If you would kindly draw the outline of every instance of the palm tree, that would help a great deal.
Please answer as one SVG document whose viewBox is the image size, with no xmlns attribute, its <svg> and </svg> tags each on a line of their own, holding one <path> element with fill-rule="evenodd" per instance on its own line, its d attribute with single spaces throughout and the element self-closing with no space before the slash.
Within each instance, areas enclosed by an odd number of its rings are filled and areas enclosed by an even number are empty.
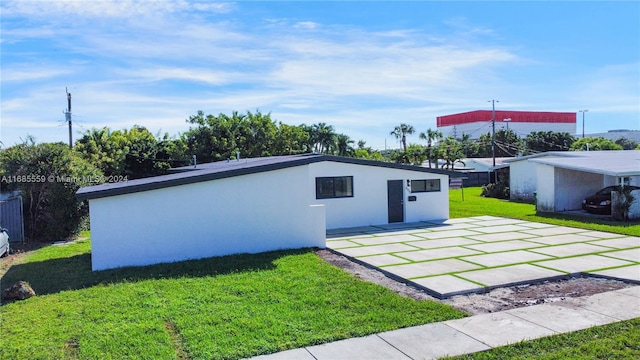
<svg viewBox="0 0 640 360">
<path fill-rule="evenodd" d="M 312 125 L 312 130 L 311 137 L 313 141 L 314 145 L 314 151 L 321 153 L 327 153 L 335 146 L 336 134 L 332 125 L 328 125 L 325 123 L 319 123 Z"/>
<path fill-rule="evenodd" d="M 341 134 L 336 134 L 335 140 L 338 156 L 351 156 L 354 154 L 354 150 L 351 144 L 354 144 L 354 140 L 350 139 L 349 135 Z"/>
<path fill-rule="evenodd" d="M 429 168 L 431 168 L 431 164 L 432 144 L 442 139 L 443 137 L 442 133 L 440 131 L 429 128 L 426 133 L 422 132 L 419 134 L 419 138 L 425 140 L 427 140 L 427 156 L 428 160 Z M 436 162 L 436 168 L 437 166 L 437 160 Z"/>
<path fill-rule="evenodd" d="M 403 147 L 403 151 L 406 152 L 407 145 L 406 142 L 406 135 L 414 134 L 415 130 L 412 125 L 403 124 L 399 124 L 401 125 L 395 127 L 393 131 L 389 133 L 395 136 L 396 139 L 400 139 L 402 143 Z"/>
</svg>

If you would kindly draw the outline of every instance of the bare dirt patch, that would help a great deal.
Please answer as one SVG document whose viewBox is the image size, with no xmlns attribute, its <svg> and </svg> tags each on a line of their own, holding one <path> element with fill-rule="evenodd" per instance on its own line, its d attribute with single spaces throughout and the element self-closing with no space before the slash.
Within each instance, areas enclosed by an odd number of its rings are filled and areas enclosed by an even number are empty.
<svg viewBox="0 0 640 360">
<path fill-rule="evenodd" d="M 26 257 L 36 250 L 47 246 L 58 245 L 64 245 L 71 244 L 78 241 L 86 239 L 86 237 L 79 237 L 76 239 L 68 241 L 46 242 L 32 242 L 19 244 L 11 243 L 10 254 L 0 258 L 0 278 L 3 277 L 12 265 L 17 265 L 23 263 Z"/>
<path fill-rule="evenodd" d="M 422 290 L 390 278 L 378 271 L 352 261 L 346 257 L 327 250 L 319 250 L 315 253 L 328 262 L 349 272 L 363 280 L 375 283 L 388 288 L 398 294 L 418 300 L 432 300 L 442 302 L 473 315 L 477 314 L 488 313 L 558 301 L 568 298 L 587 296 L 604 292 L 635 286 L 621 281 L 598 278 L 591 278 L 587 277 L 564 280 L 548 281 L 536 284 L 497 288 L 486 293 L 478 294 L 461 295 L 441 300 L 431 296 Z"/>
<path fill-rule="evenodd" d="M 17 244 L 10 244 L 11 248 L 10 254 L 0 258 L 0 278 L 2 278 L 12 265 L 16 264 L 20 264 L 28 254 L 32 251 L 42 247 L 47 244 L 41 243 Z"/>
</svg>

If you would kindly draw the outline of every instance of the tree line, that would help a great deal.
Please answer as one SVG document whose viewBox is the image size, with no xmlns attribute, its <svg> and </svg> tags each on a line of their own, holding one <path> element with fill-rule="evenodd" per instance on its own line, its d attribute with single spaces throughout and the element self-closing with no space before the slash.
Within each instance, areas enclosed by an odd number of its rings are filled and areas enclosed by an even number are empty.
<svg viewBox="0 0 640 360">
<path fill-rule="evenodd" d="M 355 148 L 355 141 L 345 134 L 337 133 L 332 126 L 322 122 L 311 125 L 302 124 L 295 126 L 274 121 L 269 113 L 253 112 L 212 115 L 199 111 L 185 121 L 192 125 L 187 131 L 176 137 L 171 137 L 167 134 L 155 136 L 144 127 L 136 126 L 129 130 L 93 129 L 87 131 L 75 142 L 75 150 L 96 166 L 106 175 L 125 175 L 131 178 L 138 178 L 162 174 L 169 168 L 190 165 L 194 159 L 199 163 L 203 163 L 225 160 L 238 156 L 247 158 L 308 153 L 318 153 L 353 157 L 382 158 L 361 139 Z"/>
<path fill-rule="evenodd" d="M 417 133 L 413 125 L 401 124 L 393 129 L 390 134 L 395 136 L 402 146 L 401 151 L 394 152 L 386 158 L 398 162 L 452 169 L 456 163 L 463 163 L 462 159 L 469 158 L 485 158 L 493 156 L 495 146 L 495 157 L 509 157 L 522 156 L 551 151 L 622 150 L 640 149 L 640 145 L 633 140 L 622 138 L 613 141 L 600 137 L 577 138 L 568 132 L 539 131 L 530 133 L 525 137 L 521 137 L 514 131 L 510 129 L 501 129 L 495 132 L 495 143 L 491 133 L 484 134 L 473 140 L 469 134 L 463 134 L 458 139 L 452 136 L 444 137 L 442 132 L 430 128 L 418 134 L 419 139 L 427 144 L 407 144 L 407 136 Z"/>
<path fill-rule="evenodd" d="M 113 130 L 107 127 L 85 131 L 71 149 L 64 143 L 38 143 L 30 136 L 22 143 L 0 150 L 0 172 L 2 192 L 19 191 L 23 197 L 26 236 L 31 240 L 55 240 L 69 238 L 86 226 L 88 210 L 87 204 L 76 201 L 75 192 L 82 186 L 100 184 L 106 177 L 115 176 L 132 179 L 165 174 L 168 169 L 192 164 L 194 156 L 198 163 L 226 160 L 239 155 L 244 158 L 309 153 L 319 153 L 451 169 L 465 157 L 490 157 L 492 153 L 492 134 L 484 134 L 475 140 L 465 133 L 459 138 L 445 137 L 438 130 L 428 129 L 418 134 L 421 143 L 408 143 L 408 137 L 416 133 L 415 127 L 401 123 L 390 132 L 401 144 L 401 149 L 377 150 L 367 146 L 364 140 L 355 141 L 345 134 L 337 133 L 332 125 L 322 122 L 310 125 L 289 125 L 273 120 L 270 113 L 252 112 L 211 115 L 200 111 L 185 120 L 191 126 L 187 131 L 177 136 L 154 134 L 144 127 L 136 125 L 129 129 Z M 636 143 L 623 138 L 615 142 L 599 138 L 577 139 L 568 133 L 534 132 L 521 139 L 513 130 L 500 130 L 496 132 L 496 156 L 514 156 L 546 151 L 582 150 L 628 149 L 638 147 Z"/>
</svg>

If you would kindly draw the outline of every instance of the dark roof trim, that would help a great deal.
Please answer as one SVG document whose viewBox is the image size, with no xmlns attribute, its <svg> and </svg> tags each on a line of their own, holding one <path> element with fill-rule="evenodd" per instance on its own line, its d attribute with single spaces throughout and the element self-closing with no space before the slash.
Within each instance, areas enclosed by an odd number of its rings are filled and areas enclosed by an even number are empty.
<svg viewBox="0 0 640 360">
<path fill-rule="evenodd" d="M 445 175 L 456 178 L 467 176 L 463 173 L 401 164 L 390 163 L 371 160 L 325 155 L 309 154 L 295 156 L 284 157 L 276 161 L 256 164 L 248 163 L 244 166 L 228 169 L 201 169 L 195 168 L 189 171 L 181 171 L 176 173 L 118 183 L 105 184 L 80 188 L 76 194 L 77 199 L 81 201 L 153 190 L 232 177 L 276 170 L 326 161 L 351 164 L 397 169 Z M 236 164 L 234 160 L 229 164 Z"/>
</svg>

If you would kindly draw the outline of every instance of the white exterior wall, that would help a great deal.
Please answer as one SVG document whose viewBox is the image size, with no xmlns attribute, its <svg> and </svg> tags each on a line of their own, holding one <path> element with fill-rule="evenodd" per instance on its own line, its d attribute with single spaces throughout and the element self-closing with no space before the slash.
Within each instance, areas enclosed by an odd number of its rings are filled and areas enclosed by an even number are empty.
<svg viewBox="0 0 640 360">
<path fill-rule="evenodd" d="M 517 200 L 534 201 L 534 193 L 536 192 L 537 180 L 536 164 L 532 163 L 527 160 L 509 162 L 510 170 L 510 200 Z"/>
<path fill-rule="evenodd" d="M 555 211 L 577 210 L 581 209 L 582 200 L 588 196 L 592 195 L 603 187 L 604 176 L 601 174 L 591 173 L 565 169 L 559 168 L 555 168 Z"/>
<path fill-rule="evenodd" d="M 325 248 L 324 206 L 312 206 L 308 198 L 300 195 L 309 192 L 308 168 L 303 166 L 284 169 L 116 196 L 89 200 L 92 238 L 92 270 L 99 270 L 127 266 L 136 266 L 241 253 L 254 253 L 281 249 L 311 247 Z"/>
<path fill-rule="evenodd" d="M 509 124 L 509 129 L 515 131 L 519 136 L 524 137 L 530 133 L 540 131 L 567 132 L 571 134 L 576 134 L 576 123 L 545 123 L 523 122 L 517 122 L 511 121 Z M 455 125 L 437 127 L 437 130 L 442 132 L 444 137 L 451 136 L 462 137 L 462 134 L 469 134 L 473 140 L 484 134 L 491 133 L 492 129 L 491 121 L 486 122 L 474 122 Z M 497 119 L 495 126 L 496 131 L 502 130 L 507 128 L 507 123 L 500 121 L 503 119 Z"/>
<path fill-rule="evenodd" d="M 630 220 L 640 219 L 640 190 L 633 190 L 630 194 L 634 197 L 630 207 L 627 215 Z M 615 219 L 616 215 L 614 214 L 618 213 L 618 216 L 622 217 L 623 216 L 617 212 L 616 208 L 616 204 L 621 200 L 621 196 L 615 191 L 611 193 L 612 197 L 612 214 Z"/>
<path fill-rule="evenodd" d="M 554 178 L 555 180 L 554 172 L 555 168 L 552 166 L 537 163 L 536 166 L 537 199 L 536 204 L 536 210 L 543 212 L 555 212 L 555 189 Z"/>
<path fill-rule="evenodd" d="M 619 178 L 614 176 L 606 175 L 604 177 L 602 186 L 599 188 L 603 188 L 608 186 L 612 186 L 619 185 Z M 599 190 L 598 188 L 596 191 Z"/>
<path fill-rule="evenodd" d="M 613 176 L 606 175 L 604 178 L 604 183 L 603 187 L 610 186 L 620 185 L 621 181 L 621 177 Z M 629 178 L 629 182 L 628 185 L 635 186 L 640 186 L 640 176 L 628 176 L 625 178 Z"/>
<path fill-rule="evenodd" d="M 634 198 L 628 213 L 629 219 L 640 219 L 640 190 L 634 190 L 630 192 L 632 193 L 631 194 Z"/>
<path fill-rule="evenodd" d="M 404 188 L 404 202 L 405 222 L 449 219 L 448 176 L 407 170 L 331 162 L 311 163 L 309 174 L 309 201 L 316 204 L 324 204 L 326 211 L 326 225 L 327 229 L 384 224 L 388 223 L 387 180 L 403 180 Z M 353 197 L 329 199 L 315 199 L 315 177 L 333 177 L 335 176 L 353 176 Z M 441 185 L 441 192 L 410 193 L 406 185 L 406 179 L 412 180 L 433 179 L 440 179 Z M 408 195 L 416 196 L 416 202 L 408 202 Z"/>
</svg>

